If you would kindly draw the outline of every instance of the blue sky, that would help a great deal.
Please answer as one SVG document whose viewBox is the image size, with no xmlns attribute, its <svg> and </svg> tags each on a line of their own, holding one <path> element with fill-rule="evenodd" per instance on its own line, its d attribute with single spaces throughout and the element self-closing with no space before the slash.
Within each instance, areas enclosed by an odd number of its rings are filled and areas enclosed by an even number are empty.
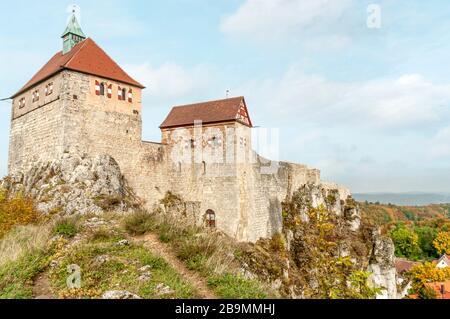
<svg viewBox="0 0 450 319">
<path fill-rule="evenodd" d="M 394 191 L 424 191 L 445 192 L 450 190 L 450 55 L 450 5 L 449 1 L 389 0 L 382 1 L 346 0 L 232 0 L 212 1 L 200 0 L 156 1 L 80 1 L 76 2 L 81 8 L 81 24 L 85 33 L 92 38 L 128 72 L 147 86 L 143 101 L 144 139 L 159 141 L 160 137 L 158 126 L 173 105 L 225 97 L 225 90 L 230 90 L 232 95 L 245 95 L 254 125 L 280 129 L 280 157 L 285 160 L 303 163 L 320 169 L 324 179 L 345 184 L 354 192 Z M 22 86 L 54 53 L 62 48 L 60 36 L 65 27 L 69 2 L 44 0 L 38 2 L 16 0 L 13 11 L 1 10 L 0 18 L 0 98 L 8 97 Z M 6 175 L 10 113 L 10 104 L 0 101 L 0 175 Z M 378 4 L 381 9 L 381 28 L 367 28 L 368 4 Z"/>
</svg>

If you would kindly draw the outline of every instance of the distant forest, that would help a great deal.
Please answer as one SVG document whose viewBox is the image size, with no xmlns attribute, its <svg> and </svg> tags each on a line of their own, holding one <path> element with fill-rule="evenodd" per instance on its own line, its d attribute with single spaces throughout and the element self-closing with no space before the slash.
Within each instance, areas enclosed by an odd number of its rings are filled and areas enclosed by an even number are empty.
<svg viewBox="0 0 450 319">
<path fill-rule="evenodd" d="M 450 241 L 450 204 L 436 204 L 421 206 L 400 206 L 392 204 L 383 204 L 366 201 L 360 203 L 361 212 L 363 217 L 371 223 L 380 227 L 383 233 L 390 236 L 394 242 L 396 256 L 403 257 L 413 260 L 431 260 L 439 257 L 442 252 L 439 248 L 438 242 L 446 241 Z"/>
</svg>

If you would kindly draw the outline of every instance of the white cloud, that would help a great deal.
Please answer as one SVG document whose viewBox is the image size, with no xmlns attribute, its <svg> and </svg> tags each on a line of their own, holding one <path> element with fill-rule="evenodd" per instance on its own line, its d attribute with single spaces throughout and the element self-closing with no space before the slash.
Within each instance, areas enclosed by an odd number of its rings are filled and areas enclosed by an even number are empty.
<svg viewBox="0 0 450 319">
<path fill-rule="evenodd" d="M 349 42 L 349 37 L 345 32 L 350 21 L 344 18 L 345 13 L 350 11 L 354 0 L 273 0 L 269 1 L 263 0 L 248 0 L 239 7 L 235 13 L 223 19 L 220 29 L 227 35 L 239 38 L 264 41 L 271 40 L 287 40 L 297 41 L 313 49 L 328 47 L 334 48 L 344 46 Z"/>
<path fill-rule="evenodd" d="M 147 87 L 146 93 L 156 98 L 175 98 L 194 93 L 199 90 L 207 88 L 212 83 L 212 72 L 205 66 L 197 66 L 187 69 L 175 63 L 168 62 L 156 68 L 147 63 L 137 65 L 133 64 L 125 65 L 124 68 L 131 75 Z"/>
<path fill-rule="evenodd" d="M 450 155 L 450 126 L 446 126 L 448 127 L 441 128 L 432 139 L 430 144 L 431 154 L 430 154 L 432 158 L 436 159 L 437 158 L 442 158 L 449 157 Z"/>
<path fill-rule="evenodd" d="M 255 104 L 264 107 L 268 110 L 278 110 L 273 115 L 278 120 L 289 123 L 293 117 L 301 120 L 303 122 L 311 122 L 323 125 L 352 125 L 402 128 L 418 126 L 439 121 L 449 117 L 449 113 L 444 106 L 450 105 L 450 84 L 434 84 L 417 74 L 405 75 L 392 79 L 381 79 L 363 82 L 339 82 L 329 80 L 321 76 L 305 74 L 300 67 L 293 66 L 285 72 L 283 76 L 254 83 L 245 89 Z"/>
</svg>

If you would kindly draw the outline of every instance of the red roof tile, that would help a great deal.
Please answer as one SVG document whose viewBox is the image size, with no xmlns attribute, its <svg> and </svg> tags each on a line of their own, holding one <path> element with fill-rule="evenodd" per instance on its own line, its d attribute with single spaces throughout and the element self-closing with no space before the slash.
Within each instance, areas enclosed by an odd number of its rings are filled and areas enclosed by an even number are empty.
<svg viewBox="0 0 450 319">
<path fill-rule="evenodd" d="M 441 282 L 425 283 L 425 287 L 426 286 L 433 289 L 436 293 L 437 298 L 440 299 L 449 299 L 450 297 L 450 281 L 445 281 L 447 282 Z"/>
<path fill-rule="evenodd" d="M 92 39 L 89 38 L 75 45 L 70 52 L 64 55 L 60 52 L 56 53 L 13 97 L 18 95 L 35 85 L 44 80 L 65 69 L 76 71 L 88 74 L 95 75 L 108 79 L 115 80 L 142 88 L 144 88 L 144 86 L 132 78 L 101 49 Z"/>
<path fill-rule="evenodd" d="M 407 271 L 408 271 L 414 266 L 421 263 L 405 260 L 407 259 L 396 258 L 395 261 L 395 267 L 398 274 L 401 274 Z"/>
<path fill-rule="evenodd" d="M 240 97 L 229 98 L 225 99 L 205 102 L 187 105 L 177 106 L 173 107 L 169 114 L 160 126 L 160 128 L 164 128 L 186 126 L 193 125 L 195 120 L 201 120 L 203 124 L 233 121 L 237 121 L 245 125 L 252 127 L 252 124 L 246 106 L 244 97 L 240 96 Z M 243 105 L 246 116 L 248 119 L 248 123 L 236 118 L 241 110 L 241 105 Z"/>
</svg>

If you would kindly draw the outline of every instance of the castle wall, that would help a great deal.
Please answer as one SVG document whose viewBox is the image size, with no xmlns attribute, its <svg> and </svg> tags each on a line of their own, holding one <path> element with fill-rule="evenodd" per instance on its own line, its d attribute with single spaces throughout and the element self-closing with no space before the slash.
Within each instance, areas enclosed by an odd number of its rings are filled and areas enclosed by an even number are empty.
<svg viewBox="0 0 450 319">
<path fill-rule="evenodd" d="M 179 130 L 162 129 L 162 143 L 145 142 L 141 140 L 142 124 L 141 115 L 141 89 L 133 88 L 133 103 L 118 100 L 118 86 L 130 88 L 120 83 L 76 72 L 65 70 L 53 79 L 54 85 L 53 100 L 43 99 L 33 105 L 27 102 L 25 108 L 19 110 L 15 99 L 13 106 L 10 153 L 10 170 L 23 169 L 37 160 L 49 160 L 60 157 L 64 152 L 72 151 L 94 155 L 107 154 L 115 158 L 128 182 L 138 196 L 145 201 L 147 208 L 151 209 L 170 191 L 178 195 L 184 200 L 192 215 L 198 223 L 204 223 L 205 212 L 212 209 L 216 214 L 216 227 L 234 238 L 244 241 L 255 241 L 262 237 L 269 237 L 281 230 L 282 224 L 281 203 L 304 183 L 320 183 L 320 172 L 302 165 L 283 162 L 269 162 L 258 156 L 251 150 L 251 128 L 236 122 L 218 123 L 201 127 L 185 127 L 181 135 Z M 106 87 L 112 84 L 112 97 L 95 95 L 95 81 L 106 82 Z M 191 139 L 195 139 L 195 146 L 191 146 Z M 272 163 L 273 171 L 266 170 Z M 31 96 L 31 91 L 24 95 Z"/>
<path fill-rule="evenodd" d="M 60 101 L 60 92 L 62 88 L 62 80 L 61 75 L 57 75 L 14 98 L 12 105 L 12 116 L 10 138 L 8 168 L 8 172 L 23 171 L 28 169 L 30 165 L 39 160 L 50 160 L 55 158 L 62 152 L 64 141 L 63 132 L 64 120 L 63 111 Z M 45 85 L 50 82 L 54 83 L 52 95 L 44 96 Z M 40 93 L 39 101 L 33 102 L 31 92 L 38 89 Z M 19 109 L 19 101 L 25 97 L 25 107 Z"/>
<path fill-rule="evenodd" d="M 133 103 L 118 100 L 117 86 L 128 89 L 129 87 L 120 83 L 80 73 L 66 71 L 66 84 L 70 91 L 77 95 L 77 99 L 69 98 L 63 101 L 67 123 L 65 129 L 67 133 L 65 143 L 69 149 L 94 155 L 99 154 L 110 154 L 118 163 L 122 172 L 137 195 L 147 201 L 149 205 L 153 203 L 164 196 L 165 192 L 169 189 L 165 175 L 165 153 L 163 144 L 145 142 L 141 140 L 142 131 L 141 108 L 141 89 L 133 87 Z M 111 98 L 95 95 L 95 81 L 103 82 L 113 85 Z"/>
</svg>

